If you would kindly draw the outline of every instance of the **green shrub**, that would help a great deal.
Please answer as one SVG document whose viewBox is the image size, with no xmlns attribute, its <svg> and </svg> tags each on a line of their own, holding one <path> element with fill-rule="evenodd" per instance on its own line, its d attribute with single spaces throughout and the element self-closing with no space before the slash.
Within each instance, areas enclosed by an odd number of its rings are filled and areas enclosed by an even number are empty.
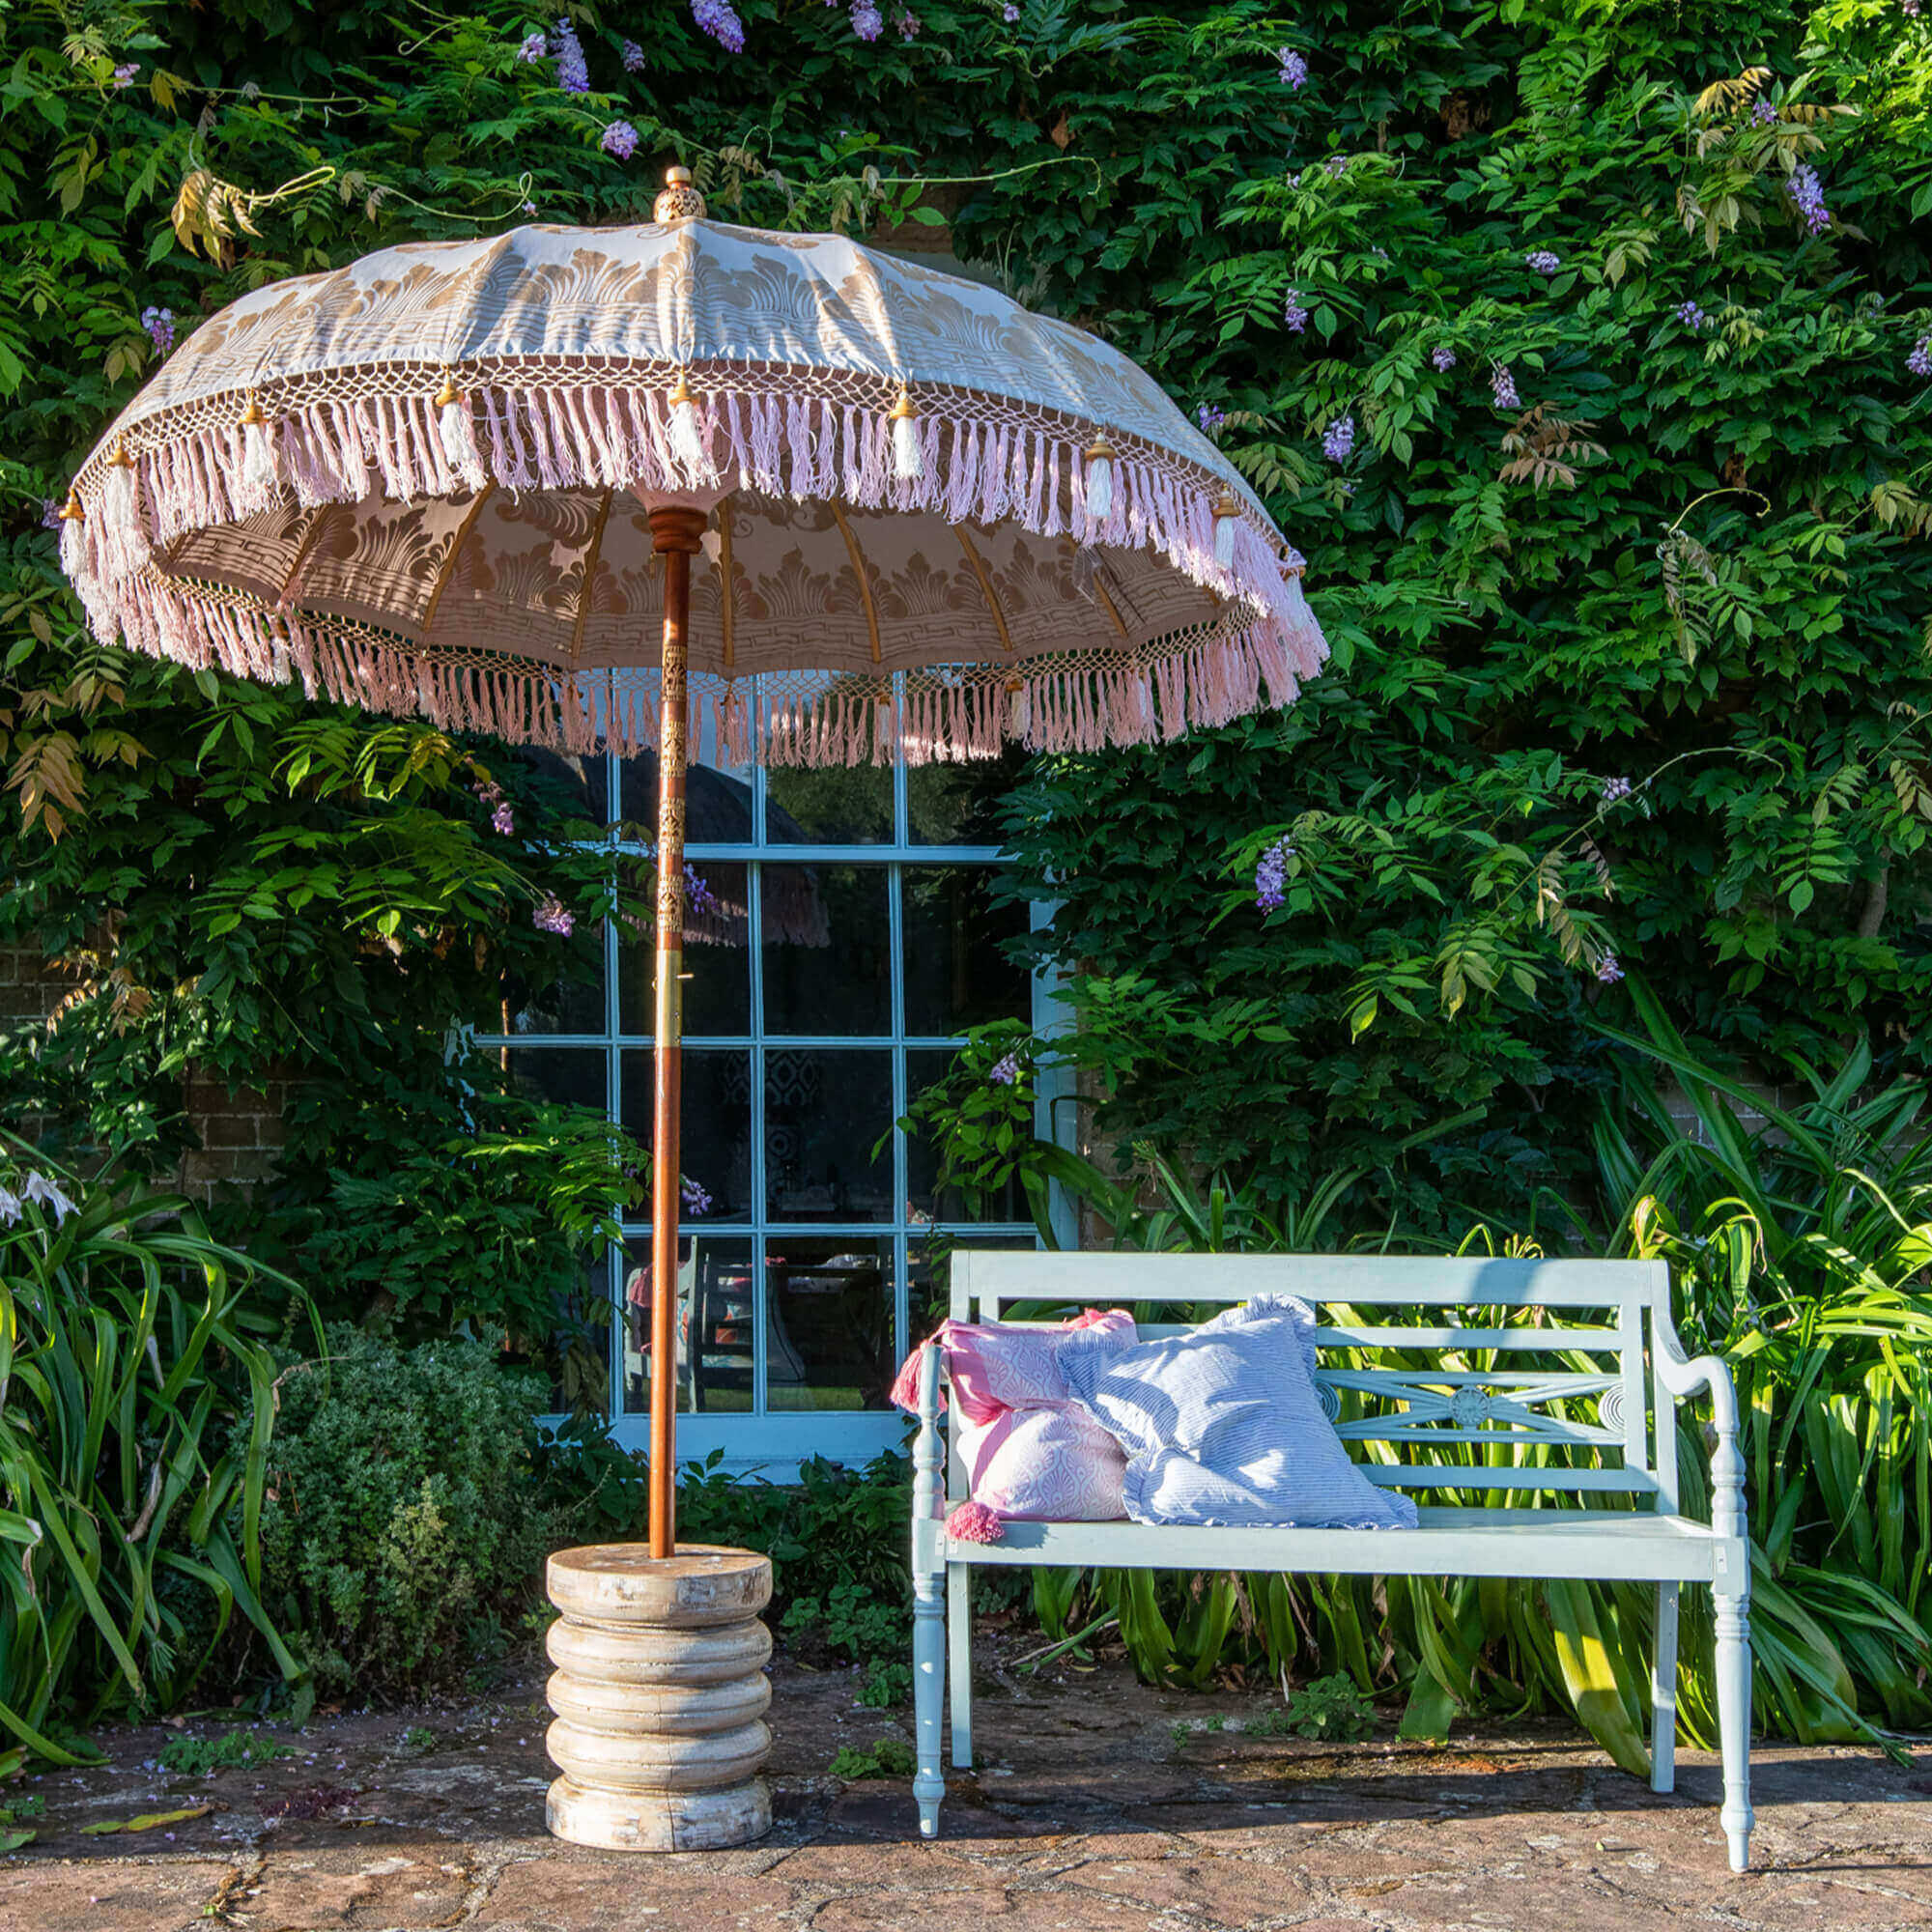
<svg viewBox="0 0 1932 1932">
<path fill-rule="evenodd" d="M 543 1559 L 557 1523 L 540 1498 L 531 1464 L 530 1421 L 547 1393 L 538 1378 L 502 1372 L 491 1348 L 459 1338 L 406 1349 L 347 1326 L 330 1329 L 331 1360 L 300 1364 L 284 1376 L 263 1527 L 264 1593 L 296 1633 L 294 1642 L 323 1686 L 377 1697 L 398 1696 L 448 1684 L 474 1662 L 497 1620 L 519 1609 L 540 1583 Z"/>
</svg>

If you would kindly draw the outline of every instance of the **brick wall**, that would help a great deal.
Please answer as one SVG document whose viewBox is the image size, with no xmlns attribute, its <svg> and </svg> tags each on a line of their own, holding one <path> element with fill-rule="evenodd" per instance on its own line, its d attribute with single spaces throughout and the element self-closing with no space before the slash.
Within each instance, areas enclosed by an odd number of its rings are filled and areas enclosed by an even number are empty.
<svg viewBox="0 0 1932 1932">
<path fill-rule="evenodd" d="M 172 1179 L 177 1190 L 206 1205 L 219 1192 L 252 1187 L 270 1176 L 286 1139 L 285 1118 L 289 1083 L 285 1075 L 273 1073 L 261 1088 L 231 1089 L 202 1067 L 191 1067 L 183 1083 L 183 1107 L 202 1146 L 185 1153 Z M 46 961 L 36 948 L 0 944 L 0 1032 L 45 1022 L 75 985 L 73 979 Z"/>
</svg>

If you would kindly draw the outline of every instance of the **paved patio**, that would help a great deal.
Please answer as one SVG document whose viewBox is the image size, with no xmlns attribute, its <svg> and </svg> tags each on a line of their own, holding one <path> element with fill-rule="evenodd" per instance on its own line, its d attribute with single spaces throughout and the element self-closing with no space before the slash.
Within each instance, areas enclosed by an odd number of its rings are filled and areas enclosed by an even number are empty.
<svg viewBox="0 0 1932 1932">
<path fill-rule="evenodd" d="M 742 1852 L 651 1859 L 588 1853 L 555 1845 L 544 1833 L 541 1680 L 450 1711 L 318 1719 L 288 1759 L 188 1780 L 147 1768 L 172 1732 L 159 1727 L 113 1734 L 109 1767 L 44 1776 L 39 1842 L 0 1864 L 0 1932 L 177 1932 L 221 1924 L 261 1932 L 361 1932 L 471 1925 L 496 1932 L 810 1931 L 1124 1932 L 1124 1928 L 1408 1932 L 1408 1928 L 1762 1928 L 1874 1932 L 1932 1924 L 1932 1752 L 1904 1769 L 1872 1752 L 1765 1747 L 1755 1760 L 1758 1871 L 1736 1879 L 1725 1870 L 1713 1763 L 1690 1757 L 1677 1796 L 1660 1800 L 1567 1734 L 1548 1730 L 1433 1747 L 1381 1739 L 1342 1748 L 1194 1729 L 1177 1740 L 1175 1721 L 1250 1713 L 1254 1700 L 1153 1694 L 1117 1666 L 1036 1683 L 993 1666 L 977 1715 L 987 1760 L 979 1776 L 954 1780 L 936 1846 L 918 1843 L 905 1781 L 839 1783 L 826 1773 L 837 1748 L 904 1732 L 894 1719 L 853 1707 L 851 1676 L 779 1667 L 775 1695 L 777 1830 Z M 206 1815 L 136 1836 L 83 1836 L 86 1824 L 205 1804 Z"/>
</svg>

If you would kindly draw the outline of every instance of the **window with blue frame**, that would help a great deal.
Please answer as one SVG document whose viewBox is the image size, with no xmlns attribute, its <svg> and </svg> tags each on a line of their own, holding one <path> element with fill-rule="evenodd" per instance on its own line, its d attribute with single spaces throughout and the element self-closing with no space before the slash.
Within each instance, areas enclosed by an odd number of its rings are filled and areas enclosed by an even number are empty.
<svg viewBox="0 0 1932 1932">
<path fill-rule="evenodd" d="M 1002 1205 L 1010 1220 L 967 1220 L 963 1202 L 935 1199 L 932 1151 L 895 1129 L 911 1097 L 945 1074 L 966 1028 L 1008 1016 L 1046 1024 L 1048 992 L 1009 959 L 1004 943 L 1025 929 L 1026 908 L 995 904 L 999 854 L 994 809 L 1017 772 L 1017 757 L 976 764 L 768 770 L 725 766 L 706 733 L 688 778 L 687 854 L 702 886 L 687 929 L 682 1167 L 708 1203 L 681 1226 L 675 1378 L 681 1461 L 721 1449 L 731 1465 L 783 1464 L 814 1453 L 860 1461 L 904 1438 L 888 1392 L 943 1252 L 962 1244 L 1032 1244 L 1036 1234 L 1014 1200 Z M 505 1000 L 495 1039 L 478 1033 L 533 1093 L 605 1110 L 648 1146 L 652 1089 L 652 936 L 612 924 L 605 933 L 603 981 L 529 1008 Z M 611 1263 L 611 1428 L 626 1446 L 642 1446 L 651 1389 L 649 1227 L 638 1222 Z M 657 778 L 655 754 L 570 761 L 586 811 L 623 840 L 654 820 Z"/>
</svg>

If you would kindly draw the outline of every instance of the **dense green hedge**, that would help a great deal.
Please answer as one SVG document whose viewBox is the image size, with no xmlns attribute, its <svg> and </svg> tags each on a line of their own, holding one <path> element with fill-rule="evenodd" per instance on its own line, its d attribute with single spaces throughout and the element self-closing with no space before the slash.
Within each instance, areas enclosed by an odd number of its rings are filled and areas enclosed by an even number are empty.
<svg viewBox="0 0 1932 1932">
<path fill-rule="evenodd" d="M 1227 413 L 1217 432 L 1302 548 L 1337 666 L 1293 713 L 1160 752 L 1037 771 L 1014 825 L 1029 878 L 1063 900 L 1056 948 L 1086 972 L 1094 1054 L 1129 1077 L 1130 1118 L 1199 1157 L 1260 1168 L 1283 1196 L 1335 1163 L 1401 1161 L 1406 1208 L 1430 1220 L 1510 1204 L 1575 1170 L 1594 1053 L 1578 1021 L 1638 961 L 1684 1023 L 1760 1057 L 1794 1044 L 1825 1057 L 1857 1026 L 1911 1065 L 1924 1054 L 1927 760 L 1926 356 L 1932 25 L 1889 0 L 1588 12 L 1559 4 L 1228 6 L 925 5 L 880 22 L 866 1 L 573 7 L 568 19 L 498 6 L 405 22 L 380 11 L 229 2 L 16 11 L 0 122 L 0 457 L 9 524 L 0 614 L 12 639 L 0 725 L 12 783 L 69 817 L 85 781 L 104 829 L 141 768 L 104 712 L 81 717 L 68 679 L 84 660 L 43 517 L 74 458 L 166 340 L 242 289 L 405 237 L 641 216 L 662 161 L 694 161 L 722 215 L 784 226 L 950 223 L 953 250 L 1146 361 L 1186 404 Z M 188 746 L 213 698 L 143 671 L 144 731 Z M 61 875 L 65 925 L 100 914 L 122 888 L 101 865 Z M 1261 917 L 1247 874 L 1283 836 L 1284 907 Z M 41 863 L 40 829 L 0 840 L 0 870 Z M 123 960 L 137 980 L 197 961 L 159 952 Z M 195 755 L 218 774 L 239 751 L 233 726 Z M 282 969 L 313 984 L 338 969 L 322 950 Z M 143 864 L 179 882 L 187 850 L 163 843 Z M 1464 1122 L 1410 1156 L 1397 1143 L 1448 1120 Z"/>
</svg>

